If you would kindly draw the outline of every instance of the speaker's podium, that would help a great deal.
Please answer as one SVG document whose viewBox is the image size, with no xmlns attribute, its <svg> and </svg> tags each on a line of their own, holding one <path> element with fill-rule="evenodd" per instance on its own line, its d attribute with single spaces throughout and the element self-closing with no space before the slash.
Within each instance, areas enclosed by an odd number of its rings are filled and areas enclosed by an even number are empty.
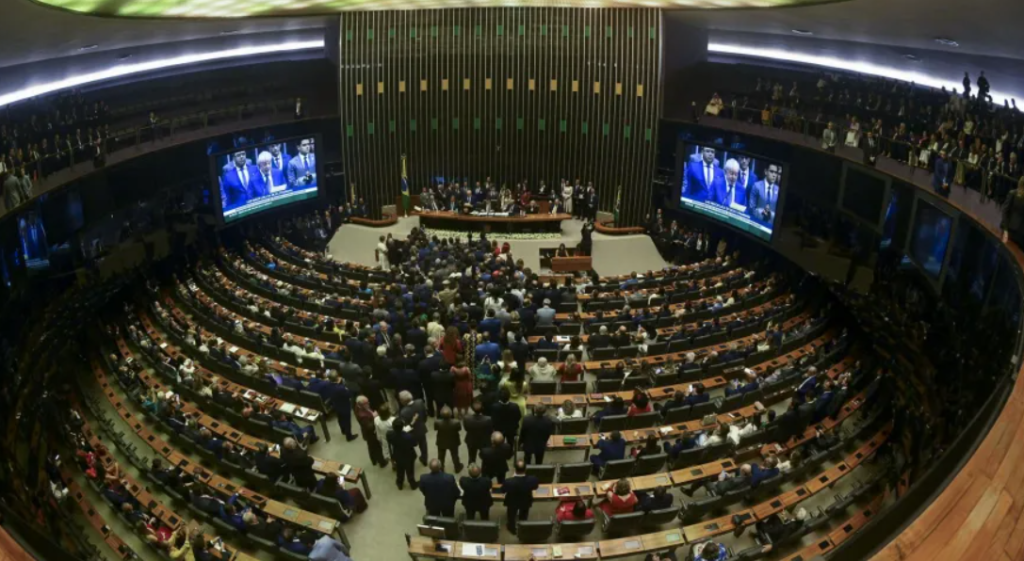
<svg viewBox="0 0 1024 561">
<path fill-rule="evenodd" d="M 560 257 L 556 256 L 557 248 L 540 248 L 540 264 L 542 269 L 545 268 L 550 269 L 555 272 L 565 272 L 588 271 L 592 270 L 592 257 L 580 254 L 575 248 L 567 248 L 567 256 Z"/>
<path fill-rule="evenodd" d="M 422 525 L 417 525 L 420 535 L 414 536 L 406 534 L 408 553 L 411 559 L 432 558 L 480 559 L 497 561 L 501 559 L 502 546 L 498 544 L 488 544 L 461 542 L 445 539 L 445 528 Z"/>
</svg>

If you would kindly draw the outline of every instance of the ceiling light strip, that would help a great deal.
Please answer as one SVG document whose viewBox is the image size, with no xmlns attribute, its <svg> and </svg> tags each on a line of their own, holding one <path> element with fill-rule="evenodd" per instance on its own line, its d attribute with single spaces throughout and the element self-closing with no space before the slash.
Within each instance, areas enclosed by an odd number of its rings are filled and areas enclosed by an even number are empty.
<svg viewBox="0 0 1024 561">
<path fill-rule="evenodd" d="M 24 100 L 61 90 L 80 86 L 90 83 L 122 77 L 132 74 L 206 62 L 265 54 L 271 54 L 324 48 L 324 39 L 307 41 L 298 41 L 205 52 L 132 64 L 121 64 L 99 71 L 77 75 L 57 81 L 37 85 L 0 95 L 0 107 Z"/>
<path fill-rule="evenodd" d="M 944 87 L 948 90 L 960 91 L 960 82 L 954 79 L 946 79 L 917 71 L 910 71 L 869 62 L 803 53 L 796 51 L 730 44 L 709 42 L 707 51 L 715 53 L 761 58 L 818 66 L 909 82 L 938 89 Z M 991 91 L 995 103 L 1002 104 L 1002 100 L 1017 97 L 1006 93 Z"/>
</svg>

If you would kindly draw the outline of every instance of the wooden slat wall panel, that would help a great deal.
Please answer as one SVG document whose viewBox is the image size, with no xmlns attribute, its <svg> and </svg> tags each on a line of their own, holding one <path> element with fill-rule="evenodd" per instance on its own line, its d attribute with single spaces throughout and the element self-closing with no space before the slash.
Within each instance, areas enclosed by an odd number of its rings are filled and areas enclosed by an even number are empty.
<svg viewBox="0 0 1024 561">
<path fill-rule="evenodd" d="M 340 15 L 340 104 L 344 162 L 349 180 L 375 214 L 399 194 L 401 154 L 407 154 L 410 185 L 415 193 L 438 177 L 482 181 L 489 175 L 500 184 L 528 180 L 534 189 L 542 179 L 554 188 L 561 178 L 593 181 L 599 192 L 601 210 L 613 210 L 618 185 L 624 186 L 621 223 L 638 224 L 649 209 L 660 106 L 661 13 L 655 9 L 486 8 L 478 9 L 353 12 Z"/>
</svg>

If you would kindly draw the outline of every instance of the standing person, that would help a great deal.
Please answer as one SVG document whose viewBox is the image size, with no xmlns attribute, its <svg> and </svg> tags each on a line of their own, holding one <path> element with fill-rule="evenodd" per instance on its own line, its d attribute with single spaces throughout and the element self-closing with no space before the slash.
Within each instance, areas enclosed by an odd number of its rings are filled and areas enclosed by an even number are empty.
<svg viewBox="0 0 1024 561">
<path fill-rule="evenodd" d="M 468 413 L 473 401 L 473 395 L 474 381 L 473 372 L 467 367 L 464 359 L 458 362 L 456 366 L 452 367 L 451 372 L 454 378 L 454 392 L 453 399 L 455 408 L 460 418 L 465 417 Z"/>
<path fill-rule="evenodd" d="M 401 408 L 399 416 L 407 426 L 411 427 L 411 435 L 418 444 L 420 452 L 420 461 L 422 465 L 427 466 L 428 451 L 426 435 L 427 431 L 426 424 L 426 418 L 427 418 L 425 406 L 422 400 L 414 400 L 412 395 L 407 391 L 402 391 L 399 395 L 399 401 Z"/>
<path fill-rule="evenodd" d="M 506 521 L 507 529 L 514 535 L 517 531 L 517 521 L 527 519 L 533 502 L 533 492 L 539 488 L 539 482 L 536 477 L 526 474 L 526 463 L 521 460 L 515 463 L 515 474 L 502 483 L 501 491 L 504 495 L 504 504 L 506 508 Z"/>
<path fill-rule="evenodd" d="M 459 334 L 458 328 L 454 326 L 450 326 L 446 329 L 444 337 L 441 340 L 439 346 L 444 359 L 447 364 L 453 365 L 458 363 L 458 358 L 464 355 L 464 346 Z"/>
<path fill-rule="evenodd" d="M 474 520 L 478 512 L 483 521 L 489 520 L 489 510 L 493 503 L 493 498 L 491 494 L 492 481 L 490 477 L 483 476 L 480 467 L 475 464 L 471 464 L 468 471 L 469 475 L 461 478 L 459 482 L 462 492 L 462 502 L 466 512 L 466 519 Z"/>
<path fill-rule="evenodd" d="M 834 152 L 836 147 L 838 138 L 832 122 L 829 122 L 826 129 L 822 132 L 822 149 L 823 149 L 829 152 Z"/>
<path fill-rule="evenodd" d="M 330 381 L 319 393 L 325 402 L 336 414 L 339 427 L 341 431 L 349 442 L 354 440 L 359 436 L 352 433 L 352 419 L 351 392 L 343 380 L 337 372 L 331 374 Z"/>
<path fill-rule="evenodd" d="M 441 409 L 439 419 L 435 421 L 434 428 L 437 433 L 436 438 L 437 455 L 443 470 L 446 452 L 451 454 L 454 467 L 456 473 L 460 473 L 463 468 L 459 458 L 459 447 L 461 443 L 460 434 L 460 423 L 452 418 L 453 417 L 452 410 L 446 406 Z"/>
<path fill-rule="evenodd" d="M 514 457 L 514 451 L 500 432 L 495 431 L 491 436 L 490 446 L 481 450 L 480 454 L 482 465 L 482 470 L 485 475 L 496 480 L 500 483 L 504 483 L 506 474 L 508 470 L 508 460 Z"/>
<path fill-rule="evenodd" d="M 390 271 L 390 265 L 388 257 L 388 249 L 385 236 L 380 236 L 379 241 L 376 247 L 376 253 L 377 259 L 381 265 L 382 270 L 386 271 Z"/>
<path fill-rule="evenodd" d="M 402 418 L 396 418 L 393 423 L 392 428 L 387 437 L 392 452 L 392 456 L 397 472 L 396 484 L 399 490 L 404 490 L 404 480 L 408 480 L 410 487 L 414 490 L 419 489 L 414 477 L 414 464 L 416 456 L 416 440 L 411 433 L 406 431 L 406 426 Z"/>
<path fill-rule="evenodd" d="M 573 214 L 573 202 L 574 188 L 569 182 L 563 181 L 561 189 L 561 195 L 564 207 L 566 213 Z"/>
<path fill-rule="evenodd" d="M 395 419 L 392 415 L 389 404 L 385 403 L 377 408 L 376 415 L 374 419 L 374 425 L 378 439 L 382 444 L 382 450 L 385 462 L 391 463 L 393 456 L 390 443 L 388 439 L 388 434 L 391 430 Z"/>
<path fill-rule="evenodd" d="M 355 415 L 357 421 L 360 427 L 363 438 L 367 445 L 370 459 L 372 463 L 381 467 L 387 467 L 388 463 L 385 458 L 381 442 L 378 438 L 375 423 L 375 415 L 369 405 L 369 400 L 364 396 L 360 396 L 356 398 Z"/>
<path fill-rule="evenodd" d="M 508 441 L 510 446 L 514 449 L 517 436 L 522 415 L 521 410 L 517 404 L 510 401 L 511 395 L 507 387 L 503 386 L 499 391 L 499 401 L 492 408 L 492 414 L 495 429 L 503 435 L 504 439 Z"/>
<path fill-rule="evenodd" d="M 587 214 L 585 218 L 590 221 L 595 221 L 599 202 L 598 195 L 594 187 L 591 183 L 588 187 L 587 197 L 586 202 Z"/>
<path fill-rule="evenodd" d="M 491 418 L 483 413 L 483 403 L 478 399 L 473 401 L 472 406 L 472 414 L 463 418 L 463 426 L 466 432 L 465 440 L 468 448 L 469 460 L 471 464 L 476 462 L 478 451 L 488 446 L 491 435 L 494 431 L 494 424 Z"/>
<path fill-rule="evenodd" d="M 547 409 L 544 405 L 539 405 L 534 408 L 532 415 L 526 417 L 523 422 L 521 440 L 524 453 L 524 459 L 527 464 L 531 463 L 542 464 L 549 439 L 554 432 L 554 421 L 546 415 Z"/>
<path fill-rule="evenodd" d="M 441 463 L 436 459 L 432 459 L 429 464 L 430 473 L 421 475 L 420 479 L 419 488 L 424 497 L 425 505 L 428 515 L 447 517 L 454 517 L 455 506 L 461 495 L 459 488 L 453 475 L 443 472 Z"/>
</svg>

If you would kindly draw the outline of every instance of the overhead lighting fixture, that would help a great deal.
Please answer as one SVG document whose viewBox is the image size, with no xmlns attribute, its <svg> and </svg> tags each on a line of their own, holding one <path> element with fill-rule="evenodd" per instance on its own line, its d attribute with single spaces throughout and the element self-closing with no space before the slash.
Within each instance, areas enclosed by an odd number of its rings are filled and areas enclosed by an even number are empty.
<svg viewBox="0 0 1024 561">
<path fill-rule="evenodd" d="M 0 95 L 0 107 L 31 98 L 70 88 L 78 87 L 85 84 L 122 77 L 133 74 L 212 61 L 266 54 L 316 49 L 324 49 L 324 40 L 319 40 L 286 42 L 267 45 L 212 51 L 131 64 L 117 65 L 103 70 L 76 75 L 62 80 L 45 83 Z"/>
<path fill-rule="evenodd" d="M 867 62 L 780 49 L 763 48 L 759 46 L 749 46 L 720 43 L 708 43 L 708 52 L 775 60 L 817 66 L 915 83 L 919 85 L 938 89 L 943 88 L 956 91 L 960 86 L 958 79 L 948 79 L 918 71 L 909 71 L 898 68 Z M 991 91 L 993 98 L 998 100 L 1024 97 L 1004 92 Z"/>
<path fill-rule="evenodd" d="M 241 32 L 241 30 L 235 29 L 231 30 L 225 30 L 220 32 L 220 35 L 230 35 L 237 34 Z"/>
<path fill-rule="evenodd" d="M 945 46 L 954 47 L 959 47 L 959 43 L 952 39 L 941 37 L 939 37 L 934 39 L 935 42 Z"/>
<path fill-rule="evenodd" d="M 813 35 L 813 32 L 809 30 L 803 29 L 793 29 L 790 31 L 794 34 L 802 36 L 809 36 Z"/>
<path fill-rule="evenodd" d="M 84 46 L 83 46 L 78 49 L 81 52 L 88 51 L 96 49 L 100 45 L 96 44 L 92 44 Z"/>
</svg>

